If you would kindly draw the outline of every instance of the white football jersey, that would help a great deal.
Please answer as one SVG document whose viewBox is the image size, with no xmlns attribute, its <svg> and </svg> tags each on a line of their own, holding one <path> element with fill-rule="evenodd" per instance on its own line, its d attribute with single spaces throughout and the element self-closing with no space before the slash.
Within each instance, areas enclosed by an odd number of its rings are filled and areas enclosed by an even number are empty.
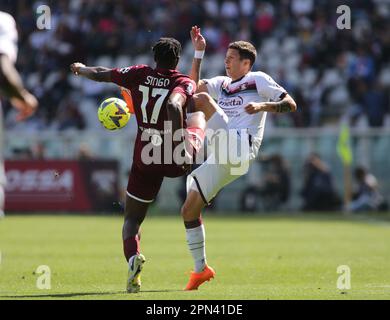
<svg viewBox="0 0 390 320">
<path fill-rule="evenodd" d="M 261 112 L 254 114 L 249 114 L 245 111 L 245 107 L 251 102 L 260 102 L 279 101 L 287 91 L 279 85 L 268 75 L 260 71 L 247 73 L 243 78 L 233 81 L 230 77 L 224 76 L 219 76 L 209 79 L 203 79 L 207 86 L 208 92 L 217 102 L 229 118 L 228 127 L 230 129 L 247 130 L 250 135 L 261 138 L 263 134 L 264 130 L 266 116 L 266 112 Z"/>
<path fill-rule="evenodd" d="M 15 63 L 17 58 L 17 43 L 18 37 L 15 20 L 10 14 L 0 11 L 0 53 L 7 55 L 12 62 Z"/>
</svg>

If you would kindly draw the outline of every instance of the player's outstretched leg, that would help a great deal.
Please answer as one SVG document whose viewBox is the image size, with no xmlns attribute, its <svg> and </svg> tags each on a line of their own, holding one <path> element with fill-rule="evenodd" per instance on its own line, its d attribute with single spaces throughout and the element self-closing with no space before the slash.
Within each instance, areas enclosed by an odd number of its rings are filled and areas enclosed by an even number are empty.
<svg viewBox="0 0 390 320">
<path fill-rule="evenodd" d="M 191 189 L 188 194 L 185 202 L 182 207 L 181 211 L 186 231 L 187 244 L 194 260 L 194 271 L 191 273 L 189 281 L 184 290 L 197 290 L 200 285 L 205 282 L 208 281 L 215 276 L 215 271 L 207 265 L 205 247 L 205 230 L 201 218 L 201 211 L 205 205 L 199 193 Z"/>
<path fill-rule="evenodd" d="M 140 291 L 141 285 L 141 277 L 140 275 L 146 258 L 140 253 L 139 236 L 139 232 L 140 226 L 145 218 L 147 209 L 149 204 L 141 202 L 127 196 L 126 203 L 124 223 L 122 231 L 124 255 L 128 264 L 128 269 L 127 292 L 132 293 L 136 293 Z"/>
</svg>

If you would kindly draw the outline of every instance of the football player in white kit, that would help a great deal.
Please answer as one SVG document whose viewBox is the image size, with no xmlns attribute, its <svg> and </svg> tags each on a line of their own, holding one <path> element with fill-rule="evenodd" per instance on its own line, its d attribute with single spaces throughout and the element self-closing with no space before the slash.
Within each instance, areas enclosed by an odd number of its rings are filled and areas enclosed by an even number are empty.
<svg viewBox="0 0 390 320">
<path fill-rule="evenodd" d="M 234 166 L 237 162 L 230 159 L 226 162 L 219 161 L 219 154 L 221 149 L 213 148 L 211 154 L 203 164 L 192 172 L 187 178 L 187 197 L 182 207 L 181 212 L 185 225 L 187 242 L 193 258 L 195 266 L 185 290 L 196 290 L 203 283 L 214 277 L 215 271 L 207 265 L 205 249 L 205 230 L 201 218 L 201 211 L 222 188 L 246 173 L 250 164 L 257 156 L 262 140 L 267 112 L 283 113 L 296 111 L 296 103 L 290 95 L 268 75 L 260 71 L 251 71 L 257 55 L 255 47 L 250 43 L 243 41 L 234 42 L 230 44 L 226 53 L 225 62 L 226 76 L 218 76 L 210 79 L 200 80 L 200 66 L 206 46 L 206 42 L 200 32 L 200 28 L 194 26 L 191 31 L 191 37 L 195 51 L 190 77 L 197 83 L 197 92 L 195 109 L 204 112 L 207 120 L 207 129 L 215 131 L 222 130 L 228 132 L 229 141 L 225 140 L 225 149 L 231 149 L 233 145 L 241 147 L 235 160 L 239 159 L 241 167 L 245 170 L 234 170 Z M 213 99 L 217 100 L 217 107 Z"/>
<path fill-rule="evenodd" d="M 12 104 L 19 112 L 16 119 L 20 121 L 32 115 L 36 109 L 38 105 L 36 98 L 24 88 L 19 74 L 14 66 L 17 56 L 17 40 L 18 38 L 15 21 L 13 17 L 7 13 L 0 11 L 0 97 L 5 96 L 9 98 Z M 2 150 L 3 136 L 1 100 L 0 102 L 0 217 L 4 216 L 3 208 L 4 204 L 4 191 L 5 179 L 4 164 L 2 156 Z"/>
</svg>

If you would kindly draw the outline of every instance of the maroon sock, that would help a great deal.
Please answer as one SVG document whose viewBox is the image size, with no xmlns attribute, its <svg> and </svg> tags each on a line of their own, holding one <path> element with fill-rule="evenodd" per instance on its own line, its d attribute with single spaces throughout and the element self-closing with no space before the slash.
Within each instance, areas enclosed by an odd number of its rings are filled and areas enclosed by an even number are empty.
<svg viewBox="0 0 390 320">
<path fill-rule="evenodd" d="M 127 263 L 133 255 L 139 254 L 139 240 L 138 235 L 127 238 L 126 240 L 123 240 L 123 244 L 124 254 L 126 258 Z"/>
</svg>

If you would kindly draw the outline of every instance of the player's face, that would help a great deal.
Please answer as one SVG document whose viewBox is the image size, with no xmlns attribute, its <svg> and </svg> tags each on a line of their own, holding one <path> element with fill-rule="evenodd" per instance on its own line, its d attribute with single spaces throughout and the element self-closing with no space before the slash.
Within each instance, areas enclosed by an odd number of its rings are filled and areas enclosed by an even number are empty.
<svg viewBox="0 0 390 320">
<path fill-rule="evenodd" d="M 238 50 L 229 48 L 227 51 L 225 59 L 225 65 L 226 73 L 233 81 L 240 78 L 246 74 L 250 69 L 248 61 L 250 60 L 246 59 L 241 60 L 240 57 Z"/>
</svg>

